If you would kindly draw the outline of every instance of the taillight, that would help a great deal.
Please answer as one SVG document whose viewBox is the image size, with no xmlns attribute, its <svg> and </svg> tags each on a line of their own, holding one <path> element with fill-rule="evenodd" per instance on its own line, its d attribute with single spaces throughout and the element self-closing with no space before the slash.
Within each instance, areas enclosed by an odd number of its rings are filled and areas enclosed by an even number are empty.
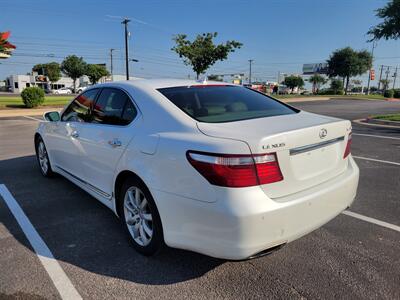
<svg viewBox="0 0 400 300">
<path fill-rule="evenodd" d="M 187 151 L 187 157 L 192 166 L 213 185 L 228 187 L 246 187 L 275 182 L 283 180 L 283 179 L 275 153 L 262 154 L 258 155 L 241 155 L 217 154 L 193 151 Z"/>
<path fill-rule="evenodd" d="M 343 158 L 346 158 L 351 152 L 352 135 L 352 134 L 350 131 L 348 138 L 344 154 Z"/>
</svg>

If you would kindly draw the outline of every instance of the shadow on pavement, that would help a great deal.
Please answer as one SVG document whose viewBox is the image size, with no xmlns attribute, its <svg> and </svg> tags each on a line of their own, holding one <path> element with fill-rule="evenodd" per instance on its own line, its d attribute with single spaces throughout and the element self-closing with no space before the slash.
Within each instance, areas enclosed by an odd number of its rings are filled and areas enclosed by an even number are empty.
<svg viewBox="0 0 400 300">
<path fill-rule="evenodd" d="M 129 237 L 125 233 L 118 219 L 113 212 L 79 188 L 60 176 L 52 179 L 47 179 L 41 176 L 34 155 L 0 161 L 0 183 L 4 183 L 13 195 L 53 254 L 56 259 L 91 272 L 143 284 L 160 285 L 177 283 L 200 277 L 223 263 L 223 261 L 187 251 L 168 248 L 152 257 L 145 257 L 137 253 L 130 245 Z M 0 220 L 13 236 L 27 248 L 31 248 L 20 228 L 7 209 L 1 209 L 0 214 Z"/>
</svg>

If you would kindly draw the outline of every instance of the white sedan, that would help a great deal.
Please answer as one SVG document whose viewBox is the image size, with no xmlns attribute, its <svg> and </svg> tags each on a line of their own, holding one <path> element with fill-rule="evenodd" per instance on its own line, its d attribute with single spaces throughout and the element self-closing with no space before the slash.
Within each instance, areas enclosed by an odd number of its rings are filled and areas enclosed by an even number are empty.
<svg viewBox="0 0 400 300">
<path fill-rule="evenodd" d="M 64 87 L 66 88 L 62 88 L 55 90 L 53 90 L 53 93 L 56 94 L 72 94 L 72 93 L 71 89 Z"/>
<path fill-rule="evenodd" d="M 49 177 L 57 173 L 79 186 L 112 210 L 119 216 L 137 251 L 146 255 L 153 254 L 165 245 L 194 251 L 220 258 L 239 260 L 266 254 L 320 227 L 349 207 L 355 198 L 359 176 L 359 170 L 350 153 L 351 137 L 351 123 L 345 120 L 304 112 L 258 92 L 244 87 L 223 83 L 211 83 L 182 80 L 138 80 L 103 84 L 89 88 L 70 103 L 61 113 L 51 112 L 45 114 L 46 121 L 40 123 L 34 138 L 38 162 L 43 175 Z"/>
</svg>

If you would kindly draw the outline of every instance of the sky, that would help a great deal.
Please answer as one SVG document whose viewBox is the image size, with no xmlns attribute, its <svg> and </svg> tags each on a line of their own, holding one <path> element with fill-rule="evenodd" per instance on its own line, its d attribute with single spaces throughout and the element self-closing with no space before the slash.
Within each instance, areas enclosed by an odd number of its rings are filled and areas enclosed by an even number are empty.
<svg viewBox="0 0 400 300">
<path fill-rule="evenodd" d="M 82 57 L 89 63 L 106 63 L 109 68 L 110 61 L 109 49 L 114 47 L 114 74 L 124 74 L 124 33 L 121 21 L 124 16 L 132 20 L 129 24 L 130 37 L 129 41 L 130 57 L 140 61 L 130 63 L 131 76 L 150 78 L 159 77 L 194 78 L 194 73 L 171 49 L 174 44 L 172 38 L 174 34 L 185 33 L 191 38 L 202 32 L 218 32 L 217 42 L 236 40 L 243 43 L 243 47 L 230 55 L 226 61 L 217 63 L 208 70 L 207 74 L 249 73 L 249 59 L 253 59 L 252 72 L 253 80 L 265 80 L 276 81 L 279 72 L 289 74 L 300 74 L 304 63 L 323 63 L 335 49 L 349 46 L 357 50 L 365 49 L 371 50 L 372 44 L 367 42 L 368 38 L 366 34 L 369 28 L 379 22 L 374 11 L 386 4 L 386 0 L 219 0 L 141 0 L 71 0 L 67 1 L 51 0 L 0 0 L 0 31 L 11 31 L 10 42 L 18 47 L 10 59 L 0 61 L 0 81 L 12 74 L 25 74 L 31 71 L 33 64 L 54 61 L 61 62 L 66 55 L 74 54 Z M 379 78 L 379 65 L 400 66 L 400 40 L 394 41 L 381 40 L 376 47 L 374 65 Z M 365 85 L 367 76 L 361 76 Z M 372 85 L 378 85 L 376 80 Z"/>
</svg>

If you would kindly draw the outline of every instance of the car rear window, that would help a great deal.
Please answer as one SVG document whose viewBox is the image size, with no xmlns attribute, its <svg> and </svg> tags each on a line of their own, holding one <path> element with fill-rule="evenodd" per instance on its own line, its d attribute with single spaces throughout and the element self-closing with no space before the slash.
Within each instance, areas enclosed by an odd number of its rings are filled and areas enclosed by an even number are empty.
<svg viewBox="0 0 400 300">
<path fill-rule="evenodd" d="M 294 114 L 299 111 L 265 95 L 251 89 L 239 86 L 222 85 L 214 86 L 200 85 L 198 86 L 163 88 L 157 90 L 161 93 L 184 112 L 193 118 L 201 122 L 214 123 L 239 121 L 249 119 Z"/>
</svg>

